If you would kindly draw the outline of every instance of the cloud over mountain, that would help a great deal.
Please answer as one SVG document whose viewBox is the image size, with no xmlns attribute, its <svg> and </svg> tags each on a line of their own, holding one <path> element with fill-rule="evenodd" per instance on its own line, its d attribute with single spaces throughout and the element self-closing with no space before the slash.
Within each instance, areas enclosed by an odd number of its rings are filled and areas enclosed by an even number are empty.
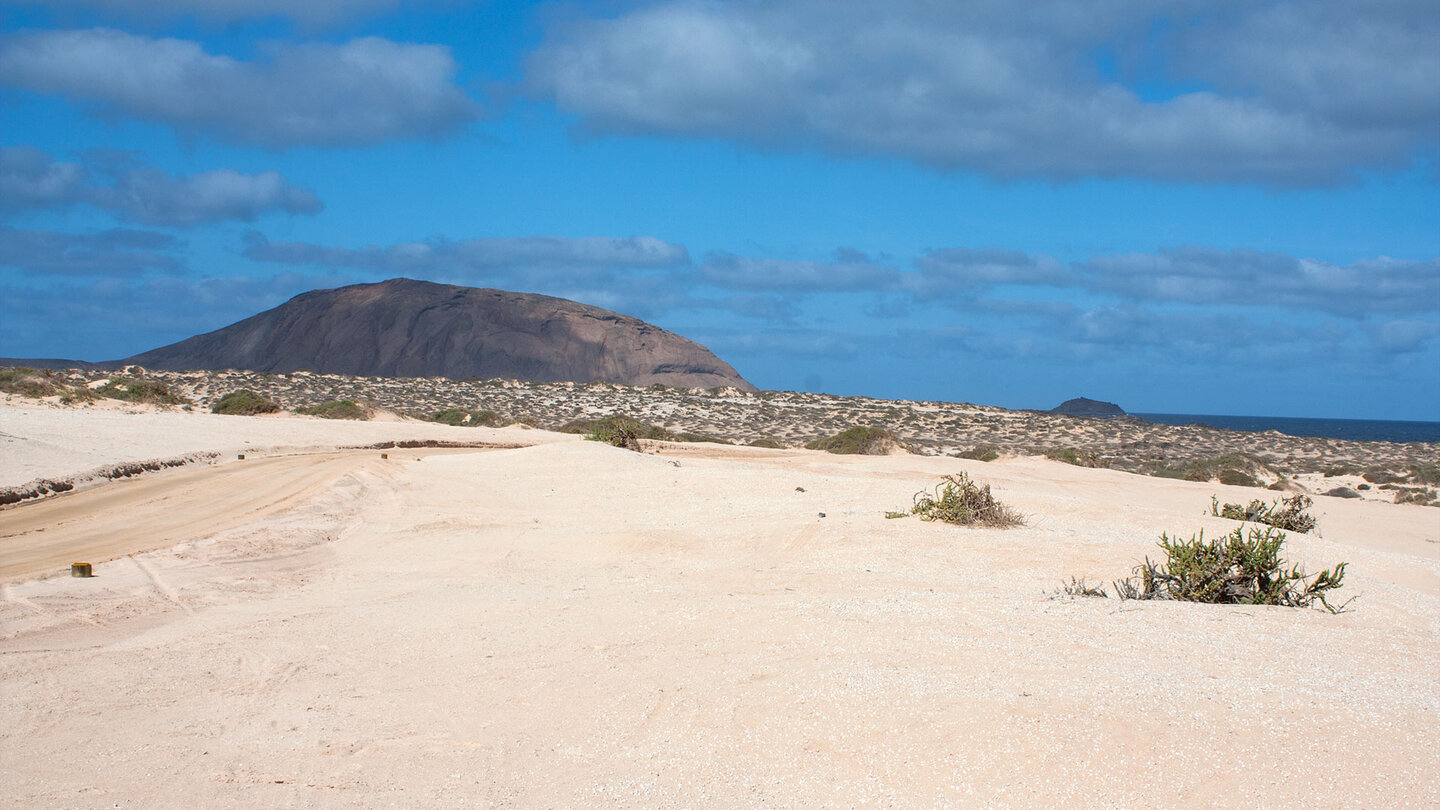
<svg viewBox="0 0 1440 810">
<path fill-rule="evenodd" d="M 569 238 L 542 236 L 510 238 L 483 238 L 455 241 L 439 237 L 430 241 L 357 248 L 338 247 L 298 242 L 271 242 L 256 231 L 248 235 L 244 255 L 254 260 L 277 263 L 352 268 L 391 274 L 477 273 L 506 275 L 515 271 L 569 271 L 580 275 L 619 268 L 668 268 L 688 262 L 686 248 L 651 237 L 591 237 Z"/>
</svg>

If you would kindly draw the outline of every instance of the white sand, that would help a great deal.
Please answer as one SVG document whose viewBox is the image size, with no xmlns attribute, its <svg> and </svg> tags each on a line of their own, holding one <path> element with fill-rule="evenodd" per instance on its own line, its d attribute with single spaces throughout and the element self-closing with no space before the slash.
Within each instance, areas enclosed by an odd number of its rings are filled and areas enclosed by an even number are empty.
<svg viewBox="0 0 1440 810">
<path fill-rule="evenodd" d="M 1222 533 L 1237 524 L 1205 515 L 1212 493 L 1231 501 L 1274 493 L 1089 470 L 1034 458 L 987 463 L 906 456 L 862 458 L 701 445 L 649 456 L 531 431 L 548 445 L 462 454 L 317 454 L 304 496 L 274 505 L 289 488 L 259 464 L 235 472 L 231 488 L 256 488 L 252 506 L 217 502 L 212 468 L 174 471 L 99 511 L 120 527 L 160 510 L 191 527 L 159 549 L 98 564 L 96 579 L 40 578 L 5 585 L 0 611 L 0 798 L 15 807 L 378 806 L 658 807 L 973 806 L 1420 807 L 1440 804 L 1440 509 L 1318 498 L 1319 532 L 1287 541 L 1288 556 L 1312 569 L 1349 561 L 1345 595 L 1359 596 L 1349 613 L 1046 597 L 1072 574 L 1108 581 L 1150 553 L 1160 531 Z M 200 449 L 175 439 L 177 430 L 232 449 L 238 436 L 207 434 L 212 417 L 133 414 L 123 430 L 86 412 L 28 413 L 5 411 L 6 463 L 44 466 L 44 432 L 121 439 L 85 445 L 85 466 Z M 882 517 L 943 473 L 966 469 L 1030 519 L 1019 530 L 974 530 Z M 335 422 L 233 419 L 259 443 L 317 447 L 337 442 Z M 33 505 L 0 512 L 6 558 L 37 535 L 9 531 Z M 116 484 L 68 496 L 77 521 Z"/>
<path fill-rule="evenodd" d="M 20 485 L 36 479 L 71 475 L 114 463 L 173 458 L 191 453 L 216 452 L 224 455 L 291 452 L 373 444 L 385 441 L 424 440 L 463 442 L 538 443 L 551 435 L 517 427 L 501 430 L 449 426 L 409 420 L 359 422 L 280 414 L 253 417 L 229 416 L 104 402 L 82 409 L 26 406 L 0 401 L 0 487 Z"/>
</svg>

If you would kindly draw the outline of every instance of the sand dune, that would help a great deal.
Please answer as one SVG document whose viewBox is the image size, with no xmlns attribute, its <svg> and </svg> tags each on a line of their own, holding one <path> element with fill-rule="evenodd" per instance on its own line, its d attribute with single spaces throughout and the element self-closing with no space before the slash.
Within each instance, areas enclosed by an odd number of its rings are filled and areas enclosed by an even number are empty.
<svg viewBox="0 0 1440 810">
<path fill-rule="evenodd" d="M 1150 553 L 1160 532 L 1225 531 L 1235 523 L 1206 515 L 1212 493 L 1230 501 L 1274 493 L 1084 469 L 1033 457 L 982 463 L 917 456 L 853 457 L 708 445 L 663 446 L 645 455 L 531 430 L 534 447 L 439 454 L 324 453 L 170 472 L 0 512 L 0 525 L 34 525 L 55 508 L 56 532 L 84 525 L 155 526 L 157 543 L 108 545 L 94 580 L 58 576 L 8 583 L 0 607 L 1 797 L 12 806 L 513 806 L 522 807 L 977 806 L 1418 807 L 1440 802 L 1440 511 L 1424 507 L 1324 499 L 1318 532 L 1289 538 L 1288 556 L 1312 569 L 1349 561 L 1350 613 L 1050 597 L 1069 575 L 1113 578 Z M 945 473 L 966 469 L 1028 518 L 1019 530 L 962 529 L 882 516 Z M 142 437 L 172 423 L 136 413 L 124 454 L 165 455 Z M 22 449 L 39 426 L 12 412 L 3 427 Z M 0 539 L 7 567 L 16 542 L 36 543 L 36 532 Z M 78 436 L 94 413 L 69 412 Z M 109 461 L 98 439 L 84 463 Z"/>
</svg>

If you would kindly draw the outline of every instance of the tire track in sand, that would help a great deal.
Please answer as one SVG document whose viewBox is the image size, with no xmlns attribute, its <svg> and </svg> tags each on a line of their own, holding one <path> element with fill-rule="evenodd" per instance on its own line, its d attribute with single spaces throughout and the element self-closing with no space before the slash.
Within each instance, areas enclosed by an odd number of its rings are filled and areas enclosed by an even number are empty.
<svg viewBox="0 0 1440 810">
<path fill-rule="evenodd" d="M 63 574 L 74 560 L 99 564 L 120 557 L 147 552 L 230 529 L 296 505 L 320 491 L 345 474 L 363 469 L 384 470 L 397 462 L 382 460 L 371 450 L 263 457 L 211 467 L 190 468 L 152 477 L 128 480 L 39 502 L 23 504 L 0 511 L 0 582 L 13 582 L 41 576 Z"/>
</svg>

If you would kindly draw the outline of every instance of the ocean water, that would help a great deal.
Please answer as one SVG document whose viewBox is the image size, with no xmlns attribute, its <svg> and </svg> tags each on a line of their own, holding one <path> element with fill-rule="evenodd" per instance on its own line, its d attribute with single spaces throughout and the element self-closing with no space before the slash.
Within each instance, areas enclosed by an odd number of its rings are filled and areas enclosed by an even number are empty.
<svg viewBox="0 0 1440 810">
<path fill-rule="evenodd" d="M 1257 432 L 1275 430 L 1288 435 L 1300 437 L 1316 437 L 1362 441 L 1413 442 L 1440 442 L 1440 422 L 1421 421 L 1366 420 L 1214 415 L 1137 413 L 1132 415 L 1157 423 L 1172 425 L 1204 424 L 1212 427 L 1238 431 Z"/>
</svg>

